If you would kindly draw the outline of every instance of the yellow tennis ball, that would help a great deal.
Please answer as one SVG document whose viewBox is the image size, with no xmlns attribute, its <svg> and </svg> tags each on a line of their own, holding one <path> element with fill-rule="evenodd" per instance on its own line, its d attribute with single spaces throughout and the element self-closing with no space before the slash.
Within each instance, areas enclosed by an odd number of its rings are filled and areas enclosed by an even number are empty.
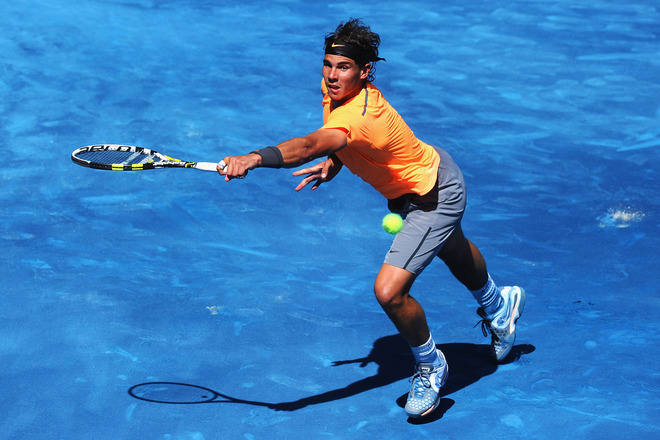
<svg viewBox="0 0 660 440">
<path fill-rule="evenodd" d="M 384 230 L 388 233 L 392 234 L 396 234 L 400 232 L 403 226 L 403 222 L 402 218 L 399 214 L 391 213 L 386 215 L 385 215 L 382 221 L 382 226 Z"/>
</svg>

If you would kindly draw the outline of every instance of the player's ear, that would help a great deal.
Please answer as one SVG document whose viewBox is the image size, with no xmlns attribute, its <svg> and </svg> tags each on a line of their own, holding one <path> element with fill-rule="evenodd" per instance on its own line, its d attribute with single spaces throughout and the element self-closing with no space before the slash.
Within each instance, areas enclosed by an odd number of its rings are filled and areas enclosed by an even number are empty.
<svg viewBox="0 0 660 440">
<path fill-rule="evenodd" d="M 360 74 L 360 79 L 362 80 L 366 80 L 368 77 L 371 69 L 371 65 L 370 63 L 366 63 L 361 69 Z"/>
</svg>

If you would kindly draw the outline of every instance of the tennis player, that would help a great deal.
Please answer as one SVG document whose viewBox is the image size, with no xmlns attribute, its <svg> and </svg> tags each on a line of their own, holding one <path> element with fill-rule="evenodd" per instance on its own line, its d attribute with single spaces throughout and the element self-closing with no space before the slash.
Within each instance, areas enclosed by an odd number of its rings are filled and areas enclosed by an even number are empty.
<svg viewBox="0 0 660 440">
<path fill-rule="evenodd" d="M 404 218 L 404 228 L 397 234 L 376 278 L 374 288 L 377 301 L 411 347 L 417 363 L 404 411 L 411 417 L 422 417 L 432 412 L 440 402 L 440 390 L 448 376 L 448 365 L 442 352 L 436 348 L 423 308 L 409 293 L 417 276 L 438 256 L 454 275 L 472 293 L 478 304 L 483 328 L 491 334 L 491 351 L 494 362 L 502 362 L 511 351 L 516 336 L 516 322 L 524 309 L 525 291 L 518 287 L 497 287 L 487 270 L 483 255 L 464 235 L 460 224 L 466 205 L 466 187 L 461 171 L 447 152 L 418 140 L 409 127 L 373 84 L 376 62 L 383 60 L 379 56 L 380 37 L 359 19 L 351 19 L 326 36 L 322 73 L 323 107 L 323 126 L 312 133 L 243 155 L 225 157 L 226 168 L 217 170 L 227 180 L 245 177 L 249 171 L 259 167 L 278 168 L 295 168 L 321 157 L 326 158 L 318 164 L 294 172 L 293 176 L 304 176 L 296 188 L 297 192 L 311 183 L 312 190 L 333 179 L 344 166 L 378 190 L 388 201 L 388 208 Z"/>
</svg>

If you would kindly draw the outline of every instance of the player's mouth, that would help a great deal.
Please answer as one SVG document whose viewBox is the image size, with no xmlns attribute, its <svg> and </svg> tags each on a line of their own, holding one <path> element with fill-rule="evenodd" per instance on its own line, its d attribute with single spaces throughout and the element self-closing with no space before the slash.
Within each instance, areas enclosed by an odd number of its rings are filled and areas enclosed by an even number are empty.
<svg viewBox="0 0 660 440">
<path fill-rule="evenodd" d="M 328 93 L 333 100 L 338 98 L 342 93 L 342 89 L 341 86 L 334 84 L 330 85 L 327 85 L 327 87 Z"/>
</svg>

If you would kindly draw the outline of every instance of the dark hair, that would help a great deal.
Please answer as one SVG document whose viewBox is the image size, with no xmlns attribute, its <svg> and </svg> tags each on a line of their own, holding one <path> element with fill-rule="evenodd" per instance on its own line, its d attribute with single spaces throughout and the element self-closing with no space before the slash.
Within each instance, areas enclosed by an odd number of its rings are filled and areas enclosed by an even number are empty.
<svg viewBox="0 0 660 440">
<path fill-rule="evenodd" d="M 328 45 L 336 41 L 341 41 L 356 46 L 364 52 L 366 61 L 358 62 L 362 66 L 369 64 L 371 65 L 368 81 L 373 81 L 375 77 L 375 73 L 376 69 L 375 65 L 376 61 L 385 60 L 378 57 L 379 52 L 380 38 L 378 34 L 371 31 L 370 27 L 360 19 L 351 18 L 349 21 L 340 23 L 334 32 L 326 34 L 325 38 L 324 47 L 328 48 Z"/>
</svg>

